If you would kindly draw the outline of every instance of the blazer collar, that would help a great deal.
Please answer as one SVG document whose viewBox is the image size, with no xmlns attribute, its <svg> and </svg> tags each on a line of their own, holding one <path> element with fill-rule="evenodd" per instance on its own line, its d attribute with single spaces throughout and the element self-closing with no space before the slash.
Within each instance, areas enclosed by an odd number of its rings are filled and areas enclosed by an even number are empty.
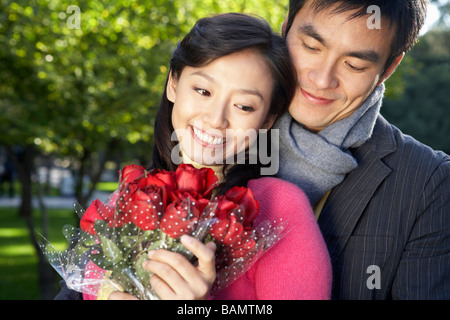
<svg viewBox="0 0 450 320">
<path fill-rule="evenodd" d="M 379 114 L 372 136 L 365 144 L 357 148 L 350 150 L 355 158 L 358 162 L 358 167 L 349 173 L 341 184 L 333 188 L 323 208 L 318 220 L 322 233 L 326 241 L 332 262 L 335 262 L 345 247 L 361 215 L 380 184 L 391 173 L 391 169 L 385 165 L 382 159 L 389 154 L 395 151 L 397 147 L 397 143 L 395 139 L 391 125 Z"/>
</svg>

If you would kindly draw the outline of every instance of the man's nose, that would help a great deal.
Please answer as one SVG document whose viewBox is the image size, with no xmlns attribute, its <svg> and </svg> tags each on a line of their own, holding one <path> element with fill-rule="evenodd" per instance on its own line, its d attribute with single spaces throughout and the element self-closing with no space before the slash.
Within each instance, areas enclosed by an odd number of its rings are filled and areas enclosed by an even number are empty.
<svg viewBox="0 0 450 320">
<path fill-rule="evenodd" d="M 339 83 L 338 79 L 336 75 L 336 69 L 335 65 L 331 63 L 321 64 L 310 70 L 308 74 L 309 81 L 314 84 L 316 89 L 323 89 L 321 90 L 330 89 L 334 89 L 338 87 Z"/>
</svg>

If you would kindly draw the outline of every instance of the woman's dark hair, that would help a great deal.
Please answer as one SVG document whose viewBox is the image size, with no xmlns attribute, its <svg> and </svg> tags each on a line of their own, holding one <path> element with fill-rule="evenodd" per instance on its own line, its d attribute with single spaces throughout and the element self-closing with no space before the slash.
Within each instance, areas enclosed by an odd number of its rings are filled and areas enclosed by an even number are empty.
<svg viewBox="0 0 450 320">
<path fill-rule="evenodd" d="M 297 82 L 294 68 L 290 60 L 286 45 L 282 37 L 274 33 L 268 23 L 263 19 L 253 16 L 237 13 L 228 13 L 200 19 L 174 50 L 170 65 L 170 71 L 175 79 L 179 79 L 184 67 L 202 67 L 221 57 L 244 50 L 253 49 L 260 53 L 265 60 L 271 72 L 270 76 L 274 78 L 274 85 L 268 117 L 279 117 L 286 111 L 295 92 Z M 153 157 L 152 167 L 167 170 L 175 170 L 177 166 L 171 159 L 171 153 L 177 142 L 170 139 L 174 130 L 171 120 L 173 107 L 173 103 L 167 99 L 165 88 L 155 121 Z M 224 169 L 226 183 L 222 187 L 222 192 L 234 185 L 246 185 L 248 180 L 259 176 L 261 164 L 246 164 L 234 164 L 228 171 Z M 166 86 L 169 76 L 166 81 Z"/>
<path fill-rule="evenodd" d="M 425 21 L 427 0 L 397 0 L 393 1 L 379 0 L 312 0 L 311 5 L 315 12 L 319 12 L 335 6 L 333 13 L 339 14 L 355 10 L 356 12 L 349 17 L 354 18 L 370 15 L 367 11 L 368 7 L 374 5 L 378 7 L 382 17 L 386 19 L 393 33 L 393 37 L 391 47 L 391 53 L 388 58 L 384 67 L 384 73 L 397 57 L 404 52 L 408 52 L 411 47 L 415 44 L 419 36 L 419 32 Z M 308 0 L 289 0 L 289 10 L 285 35 L 288 33 L 298 12 Z"/>
</svg>

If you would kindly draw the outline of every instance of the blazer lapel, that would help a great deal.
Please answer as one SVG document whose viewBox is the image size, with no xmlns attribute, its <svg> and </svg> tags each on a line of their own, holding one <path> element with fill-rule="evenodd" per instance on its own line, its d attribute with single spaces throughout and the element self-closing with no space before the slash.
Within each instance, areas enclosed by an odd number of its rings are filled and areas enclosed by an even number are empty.
<svg viewBox="0 0 450 320">
<path fill-rule="evenodd" d="M 333 188 L 323 208 L 318 220 L 319 225 L 328 247 L 329 252 L 333 263 L 336 261 L 345 247 L 361 215 L 380 184 L 390 173 L 392 170 L 383 163 L 382 158 L 391 153 L 396 149 L 396 143 L 390 125 L 380 115 L 376 123 L 371 139 L 361 146 L 355 149 L 351 150 L 353 155 L 358 162 L 358 167 L 348 174 L 344 181 L 339 185 Z"/>
</svg>

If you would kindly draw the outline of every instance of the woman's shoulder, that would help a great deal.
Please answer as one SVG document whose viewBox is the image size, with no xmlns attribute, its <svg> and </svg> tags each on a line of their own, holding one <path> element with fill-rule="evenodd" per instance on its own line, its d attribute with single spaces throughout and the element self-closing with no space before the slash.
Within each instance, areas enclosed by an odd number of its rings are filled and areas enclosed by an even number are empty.
<svg viewBox="0 0 450 320">
<path fill-rule="evenodd" d="M 248 186 L 254 194 L 256 200 L 259 201 L 261 218 L 269 218 L 269 216 L 273 218 L 280 217 L 297 220 L 310 219 L 310 217 L 314 217 L 313 211 L 309 201 L 304 192 L 297 186 L 291 183 L 278 178 L 270 177 L 262 177 L 264 178 L 254 179 L 249 181 Z"/>
<path fill-rule="evenodd" d="M 260 212 L 255 222 L 256 226 L 266 222 L 283 221 L 285 233 L 277 243 L 275 247 L 264 254 L 251 271 L 250 276 L 258 290 L 257 294 L 261 297 L 266 297 L 270 299 L 322 299 L 329 298 L 331 289 L 331 264 L 327 248 L 322 236 L 309 201 L 304 192 L 292 183 L 274 177 L 266 177 L 249 181 L 248 187 L 254 190 L 255 199 L 260 202 Z"/>
<path fill-rule="evenodd" d="M 271 197 L 279 198 L 280 197 L 285 200 L 288 199 L 294 199 L 295 201 L 306 202 L 309 204 L 309 201 L 305 194 L 299 187 L 292 183 L 275 177 L 261 177 L 263 178 L 253 179 L 248 182 L 248 187 L 252 190 L 256 197 L 260 196 Z"/>
</svg>

